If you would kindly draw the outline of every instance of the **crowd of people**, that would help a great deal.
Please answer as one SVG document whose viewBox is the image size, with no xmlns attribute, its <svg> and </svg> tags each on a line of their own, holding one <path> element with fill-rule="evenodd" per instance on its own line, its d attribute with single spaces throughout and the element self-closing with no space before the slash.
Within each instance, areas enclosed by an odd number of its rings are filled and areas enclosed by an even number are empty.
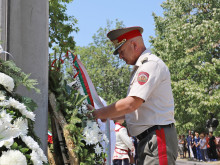
<svg viewBox="0 0 220 165">
<path fill-rule="evenodd" d="M 181 159 L 186 158 L 188 157 L 190 160 L 205 161 L 217 161 L 220 155 L 220 152 L 218 147 L 220 142 L 220 139 L 218 142 L 215 136 L 213 136 L 213 132 L 205 133 L 200 133 L 200 134 L 197 132 L 189 131 L 188 135 L 187 136 L 183 135 L 179 135 L 178 142 L 178 147 L 179 155 Z"/>
</svg>

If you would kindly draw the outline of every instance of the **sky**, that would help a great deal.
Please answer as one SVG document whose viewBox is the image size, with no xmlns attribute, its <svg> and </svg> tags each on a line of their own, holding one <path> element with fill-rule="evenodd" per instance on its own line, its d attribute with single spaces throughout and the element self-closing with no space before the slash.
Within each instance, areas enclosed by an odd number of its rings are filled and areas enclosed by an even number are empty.
<svg viewBox="0 0 220 165">
<path fill-rule="evenodd" d="M 153 11 L 157 16 L 163 16 L 163 10 L 161 6 L 160 6 L 164 0 L 74 0 L 73 2 L 67 5 L 67 14 L 73 16 L 78 20 L 77 27 L 79 28 L 79 32 L 73 34 L 77 46 L 88 46 L 88 44 L 93 42 L 92 36 L 96 33 L 99 28 L 101 27 L 105 28 L 107 24 L 107 20 L 114 21 L 117 19 L 123 22 L 126 27 L 136 26 L 140 26 L 144 28 L 143 36 L 146 47 L 150 47 L 150 43 L 148 41 L 150 36 L 155 36 L 155 30 L 154 20 L 152 15 Z"/>
</svg>

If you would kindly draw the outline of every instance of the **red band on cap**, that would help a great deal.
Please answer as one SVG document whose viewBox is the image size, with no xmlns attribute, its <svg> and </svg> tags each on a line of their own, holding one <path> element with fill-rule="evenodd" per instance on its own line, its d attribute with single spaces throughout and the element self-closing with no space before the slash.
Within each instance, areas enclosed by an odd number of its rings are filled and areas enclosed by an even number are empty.
<svg viewBox="0 0 220 165">
<path fill-rule="evenodd" d="M 126 33 L 125 33 L 117 38 L 118 42 L 120 42 L 124 39 L 128 40 L 135 37 L 140 36 L 142 36 L 139 30 L 133 30 L 131 31 L 130 31 Z"/>
</svg>

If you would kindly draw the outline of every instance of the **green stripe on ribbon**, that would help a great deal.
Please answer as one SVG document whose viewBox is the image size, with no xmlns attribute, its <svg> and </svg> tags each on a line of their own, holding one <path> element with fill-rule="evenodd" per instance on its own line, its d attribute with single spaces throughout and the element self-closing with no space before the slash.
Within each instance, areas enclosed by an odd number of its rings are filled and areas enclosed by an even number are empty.
<svg viewBox="0 0 220 165">
<path fill-rule="evenodd" d="M 78 69 L 79 73 L 80 74 L 78 74 L 80 82 L 82 86 L 83 90 L 86 96 L 87 95 L 88 95 L 85 85 L 83 79 L 81 71 L 79 66 L 76 60 L 74 63 L 74 64 L 79 70 Z M 87 100 L 90 105 L 91 103 L 91 102 L 88 96 L 87 99 Z M 74 55 L 73 58 L 74 60 Z"/>
</svg>

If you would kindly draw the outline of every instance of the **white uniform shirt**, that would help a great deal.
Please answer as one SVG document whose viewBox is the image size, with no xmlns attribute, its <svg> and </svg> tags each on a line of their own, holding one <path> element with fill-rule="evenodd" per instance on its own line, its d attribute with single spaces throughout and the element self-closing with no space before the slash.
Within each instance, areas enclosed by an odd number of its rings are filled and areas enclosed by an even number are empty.
<svg viewBox="0 0 220 165">
<path fill-rule="evenodd" d="M 142 54 L 137 61 L 134 67 L 136 70 L 133 71 L 130 83 L 128 90 L 128 96 L 135 96 L 143 99 L 144 102 L 138 109 L 131 113 L 125 115 L 126 121 L 130 135 L 135 136 L 139 135 L 141 133 L 154 125 L 166 125 L 175 122 L 174 117 L 174 101 L 171 86 L 170 73 L 168 68 L 162 60 L 156 56 L 152 54 L 146 50 Z"/>
<path fill-rule="evenodd" d="M 134 154 L 135 149 L 132 139 L 128 136 L 127 129 L 123 126 L 118 123 L 115 124 L 116 141 L 115 148 L 114 152 L 113 159 L 124 159 L 129 158 L 128 153 L 128 147 Z"/>
</svg>

